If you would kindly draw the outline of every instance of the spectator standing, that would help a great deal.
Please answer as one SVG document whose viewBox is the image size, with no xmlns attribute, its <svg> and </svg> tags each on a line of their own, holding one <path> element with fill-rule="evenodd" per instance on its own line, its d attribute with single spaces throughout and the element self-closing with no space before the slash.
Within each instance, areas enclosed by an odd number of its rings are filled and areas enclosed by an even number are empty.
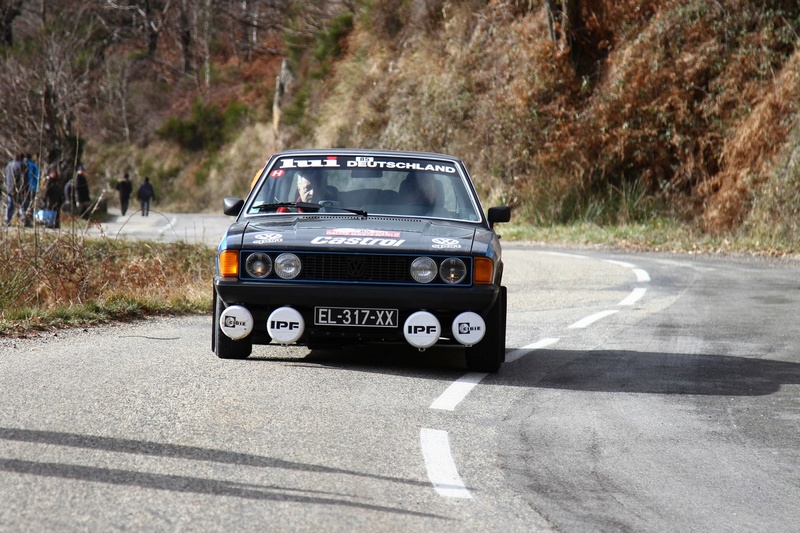
<svg viewBox="0 0 800 533">
<path fill-rule="evenodd" d="M 5 185 L 6 207 L 4 217 L 4 221 L 7 226 L 10 225 L 14 217 L 15 209 L 19 211 L 20 218 L 24 223 L 29 223 L 25 216 L 24 207 L 24 203 L 28 192 L 27 167 L 24 160 L 24 156 L 21 154 L 15 157 L 6 167 L 5 172 Z"/>
<path fill-rule="evenodd" d="M 71 212 L 79 214 L 83 218 L 89 219 L 90 214 L 91 200 L 87 176 L 83 166 L 79 164 L 75 177 L 66 184 L 64 189 L 65 197 L 69 205 Z"/>
<path fill-rule="evenodd" d="M 60 215 L 61 207 L 65 200 L 64 191 L 59 179 L 56 169 L 51 169 L 47 176 L 43 186 L 43 197 L 41 205 L 42 209 L 55 211 L 55 216 L 53 228 L 60 228 Z"/>
<path fill-rule="evenodd" d="M 144 181 L 137 191 L 137 196 L 140 201 L 141 205 L 142 216 L 148 216 L 149 214 L 150 203 L 155 200 L 155 191 L 148 177 L 146 176 Z"/>
<path fill-rule="evenodd" d="M 129 173 L 125 172 L 122 180 L 121 180 L 116 184 L 116 188 L 119 194 L 121 214 L 125 216 L 129 205 L 129 201 L 132 191 L 132 184 L 129 177 Z"/>
<path fill-rule="evenodd" d="M 27 173 L 28 191 L 24 201 L 23 209 L 25 214 L 25 225 L 30 226 L 31 222 L 32 210 L 38 190 L 40 174 L 39 166 L 34 162 L 32 154 L 26 154 L 24 161 L 27 167 Z"/>
</svg>

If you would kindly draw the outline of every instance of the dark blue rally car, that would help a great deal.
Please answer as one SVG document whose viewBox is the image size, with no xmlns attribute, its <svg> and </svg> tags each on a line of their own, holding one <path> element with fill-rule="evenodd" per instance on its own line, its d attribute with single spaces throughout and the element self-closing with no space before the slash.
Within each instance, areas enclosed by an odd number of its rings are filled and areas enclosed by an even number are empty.
<svg viewBox="0 0 800 533">
<path fill-rule="evenodd" d="M 332 149 L 284 151 L 270 158 L 246 199 L 224 198 L 224 213 L 237 217 L 220 242 L 213 285 L 214 307 L 212 347 L 219 358 L 238 359 L 249 357 L 253 344 L 301 345 L 330 348 L 363 343 L 405 343 L 420 350 L 436 346 L 463 346 L 468 370 L 480 372 L 496 372 L 505 358 L 506 289 L 502 284 L 503 265 L 499 240 L 492 226 L 510 220 L 510 207 L 491 207 L 485 215 L 467 171 L 460 159 L 441 154 L 389 151 Z"/>
</svg>

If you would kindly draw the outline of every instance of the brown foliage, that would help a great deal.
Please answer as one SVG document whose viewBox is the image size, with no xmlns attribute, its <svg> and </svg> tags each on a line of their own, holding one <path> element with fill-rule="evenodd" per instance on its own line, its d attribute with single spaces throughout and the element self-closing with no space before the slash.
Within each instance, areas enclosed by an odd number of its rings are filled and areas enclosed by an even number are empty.
<svg viewBox="0 0 800 533">
<path fill-rule="evenodd" d="M 456 2 L 445 2 L 442 30 L 408 39 L 401 49 L 384 48 L 381 64 L 397 67 L 377 70 L 359 89 L 359 96 L 385 119 L 375 130 L 342 129 L 338 144 L 419 148 L 437 140 L 436 148 L 462 155 L 477 176 L 482 193 L 519 206 L 537 205 L 528 218 L 542 222 L 575 219 L 594 198 L 605 203 L 610 191 L 634 191 L 657 201 L 665 214 L 699 221 L 708 231 L 727 231 L 742 223 L 750 207 L 751 188 L 771 172 L 777 156 L 786 152 L 787 133 L 795 123 L 797 97 L 793 56 L 800 16 L 800 5 L 776 0 L 760 3 L 726 0 L 711 3 L 700 0 L 589 0 L 549 3 L 579 7 L 570 20 L 557 20 L 557 31 L 568 32 L 569 39 L 551 41 L 545 2 L 497 0 L 465 13 Z M 357 124 L 365 108 L 343 104 L 338 112 Z M 457 106 L 430 100 L 433 86 L 438 94 L 459 101 Z M 367 50 L 356 48 L 370 39 L 353 39 L 352 57 L 363 57 Z M 372 33 L 372 40 L 382 42 L 380 34 Z"/>
<path fill-rule="evenodd" d="M 701 195 L 708 197 L 708 207 L 703 216 L 703 222 L 709 231 L 718 232 L 742 223 L 747 215 L 754 195 L 758 194 L 776 163 L 776 158 L 782 151 L 791 130 L 795 127 L 800 97 L 800 53 L 796 52 L 780 71 L 780 75 L 765 94 L 759 99 L 752 112 L 738 121 L 729 139 L 724 143 L 721 156 L 722 170 L 702 186 Z"/>
</svg>

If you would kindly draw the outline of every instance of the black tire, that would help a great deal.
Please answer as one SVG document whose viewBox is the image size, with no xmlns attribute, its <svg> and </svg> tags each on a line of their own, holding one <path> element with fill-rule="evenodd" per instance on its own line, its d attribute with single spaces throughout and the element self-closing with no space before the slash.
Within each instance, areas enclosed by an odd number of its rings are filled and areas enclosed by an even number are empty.
<svg viewBox="0 0 800 533">
<path fill-rule="evenodd" d="M 224 302 L 217 296 L 216 291 L 214 291 L 214 307 L 212 331 L 212 348 L 217 357 L 224 359 L 246 359 L 252 352 L 252 341 L 250 337 L 235 341 L 226 336 L 222 331 L 219 325 L 220 317 L 225 308 Z"/>
<path fill-rule="evenodd" d="M 497 373 L 505 359 L 506 325 L 506 287 L 501 285 L 497 300 L 485 318 L 487 331 L 482 341 L 471 347 L 465 348 L 465 355 L 466 369 L 472 372 Z"/>
</svg>

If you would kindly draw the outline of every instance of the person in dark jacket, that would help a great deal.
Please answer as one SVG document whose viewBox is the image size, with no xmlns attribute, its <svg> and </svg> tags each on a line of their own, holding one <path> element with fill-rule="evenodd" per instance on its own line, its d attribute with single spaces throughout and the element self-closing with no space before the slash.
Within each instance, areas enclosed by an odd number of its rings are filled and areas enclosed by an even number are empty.
<svg viewBox="0 0 800 533">
<path fill-rule="evenodd" d="M 75 177 L 66 184 L 64 191 L 71 212 L 78 214 L 83 218 L 88 219 L 91 213 L 91 200 L 87 176 L 82 165 L 79 165 Z"/>
<path fill-rule="evenodd" d="M 129 174 L 126 172 L 121 180 L 116 184 L 116 188 L 119 194 L 121 215 L 125 216 L 129 205 L 129 201 L 132 191 L 132 184 L 129 177 Z"/>
<path fill-rule="evenodd" d="M 140 201 L 141 205 L 142 216 L 148 216 L 149 214 L 150 203 L 155 200 L 155 194 L 153 186 L 150 182 L 149 177 L 145 177 L 144 183 L 139 188 L 137 192 L 137 196 Z"/>
<path fill-rule="evenodd" d="M 41 209 L 49 211 L 55 211 L 55 216 L 52 227 L 55 228 L 60 228 L 60 215 L 61 207 L 65 200 L 64 191 L 57 173 L 56 169 L 51 169 L 46 177 L 43 189 L 42 198 Z"/>
</svg>

